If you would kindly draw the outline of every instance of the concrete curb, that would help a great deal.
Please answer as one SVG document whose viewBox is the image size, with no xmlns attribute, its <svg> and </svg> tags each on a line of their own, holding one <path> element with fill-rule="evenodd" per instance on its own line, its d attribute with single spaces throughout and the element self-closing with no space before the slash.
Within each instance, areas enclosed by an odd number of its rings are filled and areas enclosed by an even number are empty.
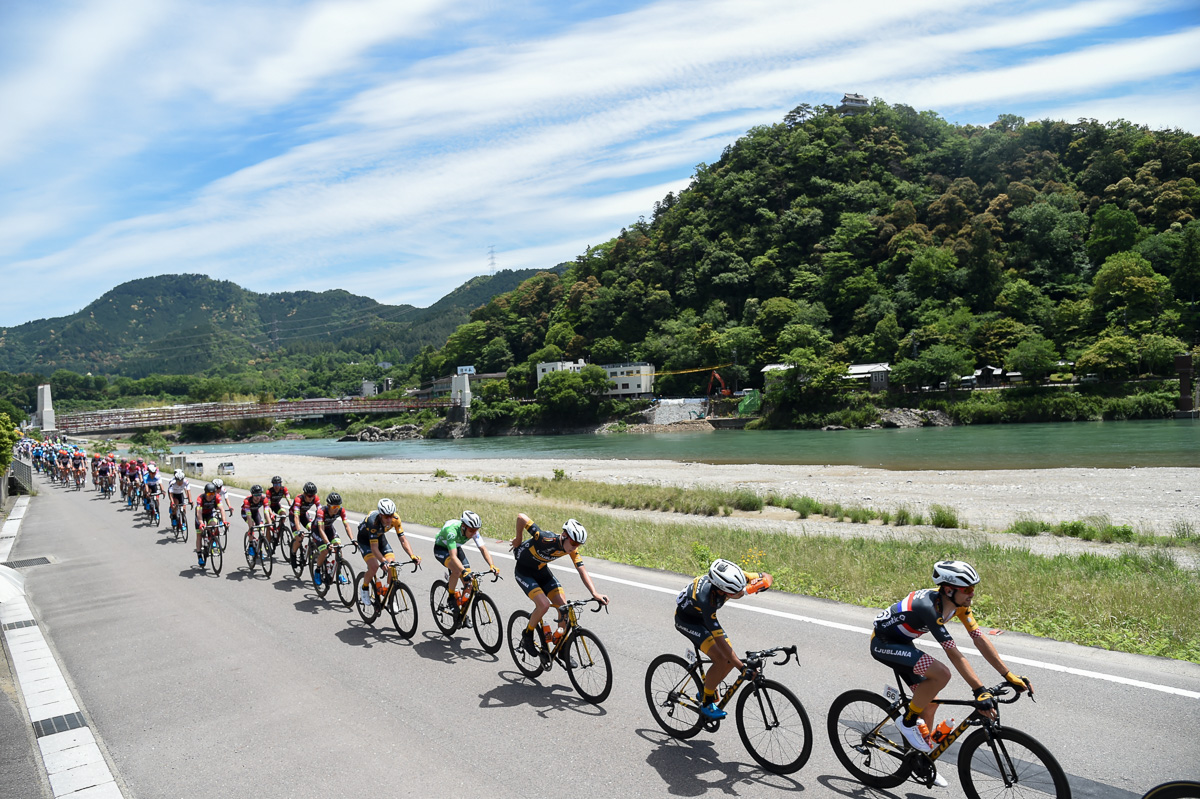
<svg viewBox="0 0 1200 799">
<path fill-rule="evenodd" d="M 0 606 L 0 628 L 37 742 L 53 795 L 73 799 L 123 799 L 123 795 L 54 654 L 49 645 L 23 593 L 23 580 L 18 576 L 6 581 L 15 587 L 6 591 Z M 29 503 L 29 497 L 21 497 L 4 525 L 0 538 L 0 561 L 7 560 Z"/>
</svg>

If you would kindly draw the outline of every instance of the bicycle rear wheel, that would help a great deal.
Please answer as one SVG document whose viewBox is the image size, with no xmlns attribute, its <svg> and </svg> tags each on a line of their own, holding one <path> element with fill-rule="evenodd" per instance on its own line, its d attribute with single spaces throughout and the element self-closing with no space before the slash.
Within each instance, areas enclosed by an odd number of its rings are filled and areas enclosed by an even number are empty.
<svg viewBox="0 0 1200 799">
<path fill-rule="evenodd" d="M 257 558 L 257 544 L 253 542 L 248 533 L 244 534 L 243 549 L 246 561 L 251 575 L 253 575 L 255 563 Z"/>
<path fill-rule="evenodd" d="M 432 584 L 430 592 L 430 604 L 434 623 L 438 630 L 446 637 L 452 636 L 457 628 L 454 609 L 448 589 L 448 582 L 439 579 Z"/>
<path fill-rule="evenodd" d="M 958 771 L 963 790 L 968 799 L 984 797 L 1055 797 L 1059 799 L 1070 799 L 1071 792 L 1065 773 L 1050 752 L 1030 735 L 1011 728 L 998 728 L 991 731 L 993 746 L 989 746 L 989 735 L 982 728 L 971 734 L 964 743 L 958 755 Z"/>
<path fill-rule="evenodd" d="M 802 768 L 810 757 L 812 748 L 812 734 L 810 722 L 803 705 L 791 690 L 779 683 L 764 679 L 745 688 L 738 698 L 735 712 L 738 731 L 744 745 L 753 758 L 768 771 L 779 774 L 790 774 Z"/>
<path fill-rule="evenodd" d="M 911 771 L 908 746 L 899 734 L 892 729 L 891 705 L 882 697 L 867 690 L 850 690 L 836 698 L 830 708 L 827 723 L 828 734 L 835 754 L 844 767 L 861 782 L 871 787 L 892 788 L 904 782 Z"/>
<path fill-rule="evenodd" d="M 295 547 L 294 551 L 289 550 L 289 560 L 295 577 L 299 579 L 307 564 L 308 560 L 308 556 L 307 547 L 304 536 L 301 536 L 300 541 L 296 544 L 294 535 L 289 543 L 289 546 L 294 543 Z"/>
<path fill-rule="evenodd" d="M 366 572 L 356 575 L 354 586 L 355 605 L 362 620 L 369 625 L 373 625 L 382 610 L 374 585 L 368 584 L 368 591 L 373 601 L 368 605 L 364 605 L 360 600 L 360 595 Z"/>
<path fill-rule="evenodd" d="M 483 649 L 490 654 L 497 654 L 503 643 L 502 621 L 497 607 L 491 597 L 479 592 L 471 606 L 471 613 L 476 637 Z"/>
<path fill-rule="evenodd" d="M 409 639 L 414 635 L 417 628 L 418 616 L 418 610 L 413 593 L 403 582 L 397 581 L 389 592 L 387 606 L 388 611 L 397 632 L 404 639 Z"/>
<path fill-rule="evenodd" d="M 564 644 L 563 651 L 567 665 L 568 677 L 579 694 L 590 703 L 598 705 L 604 701 L 611 691 L 613 680 L 611 662 L 603 645 L 595 634 L 588 630 L 580 628 L 575 630 Z M 570 659 L 574 660 L 575 665 L 571 665 Z"/>
<path fill-rule="evenodd" d="M 271 541 L 269 531 L 264 530 L 259 537 L 259 557 L 260 565 L 265 576 L 269 578 L 273 574 L 274 558 L 274 543 Z"/>
<path fill-rule="evenodd" d="M 702 683 L 695 666 L 676 654 L 661 654 L 653 660 L 647 670 L 645 680 L 646 699 L 653 717 L 658 724 L 668 735 L 681 740 L 693 737 L 701 730 L 703 720 L 700 715 L 696 698 L 702 690 Z"/>
<path fill-rule="evenodd" d="M 346 560 L 339 558 L 335 577 L 339 599 L 345 608 L 349 608 L 355 604 L 355 591 L 356 575 L 351 565 Z"/>
<path fill-rule="evenodd" d="M 330 581 L 331 577 L 330 570 L 327 565 L 323 566 L 318 565 L 318 559 L 315 555 L 309 562 L 309 576 L 315 591 L 319 597 L 324 598 L 330 589 Z M 319 585 L 317 577 L 319 573 L 320 579 Z"/>
<path fill-rule="evenodd" d="M 507 637 L 510 654 L 519 671 L 525 676 L 532 679 L 537 677 L 544 671 L 540 655 L 530 654 L 523 649 L 521 641 L 523 632 L 527 627 L 530 614 L 525 611 L 515 611 L 509 618 L 507 625 Z M 539 627 L 535 632 L 535 641 L 538 645 L 539 650 L 544 650 L 545 646 L 544 636 Z"/>
</svg>

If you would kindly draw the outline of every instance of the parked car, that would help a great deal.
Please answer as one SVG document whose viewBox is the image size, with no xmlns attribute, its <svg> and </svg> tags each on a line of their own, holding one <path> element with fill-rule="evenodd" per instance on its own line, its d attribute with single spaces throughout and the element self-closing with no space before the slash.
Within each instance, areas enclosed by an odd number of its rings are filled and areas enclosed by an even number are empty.
<svg viewBox="0 0 1200 799">
<path fill-rule="evenodd" d="M 218 465 L 218 475 L 235 475 L 235 467 L 233 462 L 223 462 Z"/>
<path fill-rule="evenodd" d="M 1099 383 L 1100 381 L 1099 375 L 1094 373 L 1085 374 L 1082 378 L 1080 382 L 1085 384 L 1092 383 Z"/>
</svg>

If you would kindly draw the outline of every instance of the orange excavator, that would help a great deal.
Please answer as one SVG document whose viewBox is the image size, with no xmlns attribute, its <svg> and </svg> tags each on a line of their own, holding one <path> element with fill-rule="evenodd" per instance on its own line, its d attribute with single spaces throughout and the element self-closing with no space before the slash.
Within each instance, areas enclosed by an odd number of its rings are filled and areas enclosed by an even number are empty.
<svg viewBox="0 0 1200 799">
<path fill-rule="evenodd" d="M 717 371 L 713 370 L 711 375 L 706 394 L 711 397 L 714 396 L 714 381 L 719 384 L 719 395 L 722 397 L 728 397 L 732 396 L 732 391 L 727 386 Z"/>
</svg>

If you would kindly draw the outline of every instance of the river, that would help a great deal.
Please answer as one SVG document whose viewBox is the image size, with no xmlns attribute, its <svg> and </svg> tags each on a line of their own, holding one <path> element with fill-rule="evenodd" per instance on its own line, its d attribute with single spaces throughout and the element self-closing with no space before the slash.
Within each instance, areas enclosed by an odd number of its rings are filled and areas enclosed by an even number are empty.
<svg viewBox="0 0 1200 799">
<path fill-rule="evenodd" d="M 1127 468 L 1132 467 L 1200 467 L 1200 420 L 1152 420 L 1140 421 L 957 426 L 908 429 L 824 431 L 810 430 L 766 431 L 720 431 L 691 433 L 525 436 L 362 443 L 320 439 L 263 443 L 177 446 L 175 452 L 216 454 L 259 453 L 305 455 L 342 459 L 379 458 L 387 459 L 528 458 L 598 458 L 659 459 L 713 463 L 838 464 L 901 470 L 1062 468 L 1069 467 Z"/>
</svg>

